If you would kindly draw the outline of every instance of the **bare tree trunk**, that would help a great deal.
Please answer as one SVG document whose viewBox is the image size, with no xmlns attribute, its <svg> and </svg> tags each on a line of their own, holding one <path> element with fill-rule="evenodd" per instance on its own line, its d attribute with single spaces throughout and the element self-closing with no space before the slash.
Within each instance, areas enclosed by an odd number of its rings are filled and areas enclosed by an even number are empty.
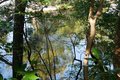
<svg viewBox="0 0 120 80">
<path fill-rule="evenodd" d="M 18 75 L 15 70 L 15 66 L 18 65 L 20 68 L 22 66 L 23 54 L 23 35 L 24 21 L 24 15 L 20 14 L 24 12 L 25 12 L 25 4 L 21 1 L 23 0 L 17 1 L 19 0 L 15 0 L 15 13 L 17 13 L 22 12 L 19 14 L 15 14 L 14 17 L 14 23 L 13 38 L 13 68 L 12 66 L 13 70 L 13 77 L 19 79 L 17 80 L 21 80 L 22 79 L 22 75 Z"/>
<path fill-rule="evenodd" d="M 88 17 L 91 28 L 91 33 L 89 38 L 88 39 L 87 46 L 84 58 L 89 58 L 90 51 L 92 46 L 92 43 L 96 33 L 96 30 L 95 25 L 97 20 L 102 13 L 102 7 L 103 9 L 102 5 L 103 7 L 103 1 L 105 0 L 100 0 L 99 7 L 97 12 L 95 16 L 92 18 L 92 16 L 94 5 L 94 1 L 96 0 L 91 0 L 91 4 L 89 12 L 89 17 Z M 84 79 L 84 80 L 88 80 L 88 67 L 83 67 Z M 88 60 L 84 59 L 83 64 L 84 65 L 88 65 Z"/>
</svg>

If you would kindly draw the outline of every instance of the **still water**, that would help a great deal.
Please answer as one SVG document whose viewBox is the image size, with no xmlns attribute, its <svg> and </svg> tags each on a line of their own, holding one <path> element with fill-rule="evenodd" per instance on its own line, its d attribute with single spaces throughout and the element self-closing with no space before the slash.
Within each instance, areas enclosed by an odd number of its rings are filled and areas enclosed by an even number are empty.
<svg viewBox="0 0 120 80">
<path fill-rule="evenodd" d="M 69 78 L 70 77 L 70 73 L 73 69 L 74 72 L 74 70 L 71 66 L 72 57 L 74 56 L 73 53 L 73 47 L 72 50 L 71 50 L 69 55 L 71 56 L 71 60 L 67 59 L 69 60 L 68 63 L 64 64 L 65 65 L 65 69 L 64 69 L 58 73 L 56 75 L 57 80 L 65 80 Z M 85 48 L 86 47 L 85 44 L 85 40 L 82 40 L 78 43 L 80 44 L 75 47 L 76 54 L 76 58 L 80 60 L 83 60 L 84 56 Z M 12 68 L 13 67 L 9 66 L 3 62 L 1 62 L 0 65 L 1 69 L 0 70 L 4 78 L 8 79 L 8 78 L 12 77 Z M 7 35 L 7 42 L 12 42 L 13 40 L 13 35 L 12 37 L 13 33 L 14 32 L 9 32 Z M 12 54 L 10 57 L 9 55 L 5 57 L 8 61 L 12 62 Z M 3 50 L 0 50 L 0 53 L 1 51 L 3 55 L 7 53 Z M 71 40 L 69 39 L 63 39 L 66 40 L 68 42 Z M 71 78 L 72 79 L 70 80 L 74 80 L 74 76 L 73 75 L 73 79 Z M 74 63 L 78 63 L 76 60 Z M 76 73 L 73 74 L 76 75 L 78 74 Z M 71 42 L 70 45 L 72 45 Z M 70 58 L 69 56 L 68 58 Z M 79 68 L 78 69 L 79 71 Z"/>
</svg>

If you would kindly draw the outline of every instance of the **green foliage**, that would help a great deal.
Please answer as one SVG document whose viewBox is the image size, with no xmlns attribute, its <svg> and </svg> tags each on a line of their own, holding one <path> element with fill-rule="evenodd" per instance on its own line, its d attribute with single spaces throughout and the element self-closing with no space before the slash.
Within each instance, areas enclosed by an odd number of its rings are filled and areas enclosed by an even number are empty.
<svg viewBox="0 0 120 80">
<path fill-rule="evenodd" d="M 28 71 L 30 70 L 26 71 L 25 70 L 25 69 L 27 65 L 28 64 L 24 64 L 20 67 L 16 64 L 14 69 L 19 75 L 23 75 L 24 77 L 23 76 L 22 80 L 32 80 L 40 78 L 34 75 L 38 72 L 38 70 Z M 14 80 L 13 77 L 12 80 Z"/>
<path fill-rule="evenodd" d="M 6 51 L 6 53 L 8 53 L 12 52 L 13 48 L 13 42 L 9 43 L 2 43 L 2 46 L 1 44 L 0 49 L 2 49 Z"/>
<path fill-rule="evenodd" d="M 18 80 L 18 79 L 11 77 L 10 80 Z"/>
<path fill-rule="evenodd" d="M 41 4 L 46 5 L 48 3 L 50 3 L 50 0 L 45 0 L 41 2 L 43 3 Z"/>
<path fill-rule="evenodd" d="M 0 31 L 2 32 L 3 31 L 7 33 L 11 31 L 12 31 L 11 24 L 10 26 L 9 22 L 5 21 L 1 21 L 0 24 Z"/>
<path fill-rule="evenodd" d="M 119 73 L 120 72 L 120 68 L 116 68 L 118 69 L 111 70 L 111 72 L 115 73 Z"/>
<path fill-rule="evenodd" d="M 33 70 L 35 71 L 27 71 L 23 74 L 25 74 L 23 78 L 21 79 L 24 80 L 30 80 L 28 79 L 33 80 L 40 78 L 34 75 L 39 71 L 37 70 Z"/>
<path fill-rule="evenodd" d="M 98 60 L 100 58 L 100 54 L 99 50 L 94 47 L 92 47 L 92 53 Z"/>
<path fill-rule="evenodd" d="M 31 65 L 33 65 L 37 66 L 37 60 L 36 62 L 34 58 L 31 62 Z"/>
<path fill-rule="evenodd" d="M 3 80 L 3 77 L 1 73 L 0 76 L 0 80 Z"/>
<path fill-rule="evenodd" d="M 110 64 L 107 62 L 111 57 L 111 55 L 109 55 L 105 56 L 97 65 L 91 65 L 91 64 L 86 66 L 90 67 L 89 72 L 90 70 L 89 74 L 89 78 L 92 80 L 100 80 L 106 78 L 104 79 L 111 80 L 117 80 L 117 79 L 114 74 L 115 73 L 119 73 L 120 72 L 120 68 L 112 70 L 109 70 L 108 65 Z M 94 60 L 90 58 L 89 60 L 89 58 L 86 60 L 94 61 Z"/>
<path fill-rule="evenodd" d="M 57 35 L 57 39 L 55 36 L 55 39 L 51 41 L 52 43 L 52 45 L 56 45 L 57 42 L 58 46 L 55 46 L 53 47 L 56 52 L 55 55 L 57 55 L 56 58 L 56 71 L 57 73 L 65 69 L 63 69 L 58 66 L 62 66 L 62 62 L 64 66 L 66 62 L 67 64 L 67 58 L 68 54 L 65 54 L 63 56 L 64 51 L 65 53 L 67 52 L 64 50 L 64 46 L 67 47 L 61 43 L 63 37 L 68 39 L 69 33 L 74 32 L 78 35 L 79 39 L 85 39 L 85 37 L 84 33 L 86 33 L 85 30 L 85 28 L 89 26 L 88 21 L 88 16 L 90 4 L 90 0 L 85 1 L 79 0 L 80 1 L 75 1 L 72 5 L 74 9 L 74 11 L 72 8 L 72 11 L 69 10 L 69 5 L 65 5 L 64 8 L 66 9 L 62 10 L 60 10 L 56 13 L 59 15 L 53 15 L 54 11 L 52 14 L 51 12 L 47 13 L 43 13 L 43 11 L 39 12 L 32 13 L 32 12 L 27 13 L 23 13 L 19 11 L 16 13 L 13 14 L 19 14 L 19 15 L 23 14 L 23 15 L 36 16 L 36 22 L 38 29 L 38 35 L 34 35 L 35 33 L 35 31 L 33 31 L 33 28 L 28 28 L 26 34 L 28 34 L 29 37 L 28 37 L 31 48 L 32 58 L 33 58 L 30 64 L 35 66 L 35 69 L 39 62 L 40 66 L 40 69 L 44 72 L 42 73 L 47 74 L 46 70 L 42 68 L 45 68 L 44 65 L 36 53 L 36 47 L 38 50 L 41 49 L 40 51 L 44 50 L 41 48 L 46 46 L 44 35 L 46 35 L 47 33 L 48 37 L 49 37 L 53 39 L 51 36 Z M 100 56 L 100 51 L 98 50 L 101 46 L 102 49 L 101 52 L 104 52 L 105 56 L 107 54 L 111 54 L 107 56 L 106 56 L 96 65 L 86 65 L 91 68 L 91 74 L 88 76 L 93 76 L 90 78 L 94 78 L 94 80 L 99 80 L 103 78 L 104 77 L 109 80 L 116 80 L 114 73 L 118 73 L 120 70 L 118 69 L 113 70 L 109 70 L 107 66 L 110 65 L 109 62 L 109 61 L 112 56 L 109 56 L 114 53 L 112 51 L 114 47 L 114 43 L 109 41 L 104 41 L 107 39 L 103 37 L 108 35 L 109 39 L 114 40 L 115 29 L 116 21 L 115 23 L 116 19 L 115 14 L 110 14 L 106 13 L 106 9 L 107 10 L 106 8 L 102 15 L 97 22 L 96 27 L 97 31 L 96 39 L 95 37 L 96 42 L 99 47 L 98 49 L 95 49 L 93 46 L 92 49 L 93 54 L 98 60 Z M 39 78 L 33 75 L 39 71 L 34 70 L 32 71 L 25 71 L 25 69 L 27 65 L 25 64 L 24 63 L 20 69 L 18 65 L 15 66 L 15 71 L 21 75 L 24 75 L 24 78 L 21 80 L 26 80 L 31 79 L 33 80 Z M 13 20 L 11 18 L 0 22 L 0 36 L 4 34 L 1 33 L 6 33 L 6 34 L 10 31 L 12 31 L 11 24 L 9 21 Z M 26 1 L 32 2 L 36 2 L 36 4 L 40 4 L 49 5 L 51 2 L 51 0 L 22 0 L 25 5 L 28 2 Z M 47 55 L 47 53 L 42 53 L 42 57 L 46 59 L 44 61 L 46 62 L 47 66 L 52 67 L 51 69 L 53 70 L 52 54 L 50 54 L 51 62 L 49 63 Z M 11 52 L 13 47 L 12 44 L 13 43 L 6 43 L 2 46 L 4 46 L 4 49 L 7 53 Z M 9 16 L 8 13 L 10 10 L 9 8 L 5 7 L 3 8 L 1 8 L 1 12 L 0 13 L 5 15 L 8 18 L 9 18 L 11 14 Z M 95 1 L 94 10 L 95 8 L 93 15 L 95 14 L 98 6 L 99 1 Z M 80 67 L 79 64 L 73 66 L 76 67 L 76 70 L 73 72 L 77 72 L 77 69 Z M 28 49 L 25 45 L 23 48 L 26 56 L 26 50 Z M 92 61 L 96 61 L 95 59 L 91 58 L 85 58 L 88 60 Z M 106 2 L 104 6 L 105 8 L 111 5 Z M 29 23 L 31 24 L 32 23 L 31 21 L 33 20 L 29 19 Z M 66 2 L 69 0 L 62 0 L 62 2 Z M 0 39 L 0 42 L 3 43 L 3 41 L 4 40 Z M 65 61 L 60 62 L 61 59 L 64 59 Z M 11 80 L 15 80 L 15 78 L 10 78 Z M 43 29 L 43 24 L 46 27 L 44 28 Z M 1 45 L 0 47 L 2 50 L 3 48 Z M 75 45 L 79 44 L 79 42 L 75 44 Z M 59 47 L 61 47 L 60 44 L 62 44 L 62 48 Z M 0 55 L 0 57 L 3 57 L 3 55 Z M 101 36 L 97 36 L 99 33 L 100 35 Z M 59 33 L 59 35 L 57 34 L 55 33 Z M 71 13 L 68 13 L 66 12 L 70 12 Z M 104 71 L 105 69 L 106 71 L 106 72 Z M 47 50 L 43 51 L 44 52 Z M 104 65 L 104 69 L 103 67 Z"/>
<path fill-rule="evenodd" d="M 96 59 L 90 58 L 84 58 L 87 60 L 96 61 Z"/>
</svg>

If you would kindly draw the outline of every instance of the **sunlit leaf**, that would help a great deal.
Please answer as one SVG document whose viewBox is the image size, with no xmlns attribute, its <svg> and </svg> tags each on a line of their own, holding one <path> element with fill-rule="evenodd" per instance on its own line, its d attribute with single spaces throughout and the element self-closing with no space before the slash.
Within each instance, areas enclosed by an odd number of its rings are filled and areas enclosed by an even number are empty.
<svg viewBox="0 0 120 80">
<path fill-rule="evenodd" d="M 68 6 L 65 6 L 66 9 L 68 9 Z"/>
<path fill-rule="evenodd" d="M 39 71 L 37 70 L 33 70 L 35 71 L 26 71 L 25 74 L 27 76 L 33 75 Z"/>
<path fill-rule="evenodd" d="M 40 78 L 34 75 L 32 75 L 27 78 L 29 79 L 33 79 L 31 80 L 36 79 Z"/>
<path fill-rule="evenodd" d="M 92 47 L 92 53 L 98 60 L 100 56 L 100 54 L 99 50 L 94 47 Z"/>
<path fill-rule="evenodd" d="M 11 24 L 7 23 L 7 27 L 8 26 Z"/>
</svg>

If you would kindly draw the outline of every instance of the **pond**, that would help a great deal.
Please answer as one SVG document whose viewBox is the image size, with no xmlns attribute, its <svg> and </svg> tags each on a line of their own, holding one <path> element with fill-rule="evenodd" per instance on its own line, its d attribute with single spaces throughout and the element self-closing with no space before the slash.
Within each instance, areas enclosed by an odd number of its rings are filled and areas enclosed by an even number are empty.
<svg viewBox="0 0 120 80">
<path fill-rule="evenodd" d="M 56 12 L 56 11 L 51 14 L 52 13 L 47 13 L 41 17 L 36 17 L 31 19 L 27 19 L 28 18 L 33 16 L 26 15 L 25 27 L 24 30 L 26 35 L 27 33 L 27 40 L 28 40 L 31 47 L 32 53 L 31 61 L 32 60 L 33 60 L 37 62 L 37 64 L 35 67 L 35 69 L 39 69 L 38 75 L 39 74 L 43 79 L 47 79 L 48 78 L 48 74 L 46 70 L 45 65 L 41 60 L 42 59 L 38 56 L 37 51 L 41 49 L 41 53 L 40 54 L 45 62 L 48 68 L 52 75 L 54 73 L 53 52 L 54 52 L 55 57 L 56 75 L 56 79 L 59 80 L 67 79 L 72 76 L 71 80 L 74 79 L 77 74 L 77 70 L 79 70 L 80 66 L 80 62 L 75 61 L 74 63 L 76 64 L 75 68 L 71 67 L 74 56 L 75 56 L 74 53 L 76 54 L 76 59 L 81 60 L 83 60 L 86 46 L 86 41 L 83 37 L 86 35 L 82 32 L 84 32 L 84 28 L 80 21 L 75 18 L 68 16 L 74 11 L 68 10 L 67 11 L 61 10 L 61 13 L 66 16 L 57 16 L 58 12 Z M 12 77 L 12 67 L 8 65 L 1 61 L 0 65 L 1 69 L 0 69 L 2 74 L 4 78 L 8 79 L 8 78 Z M 7 54 L 5 50 L 1 50 L 0 48 L 0 51 L 1 55 L 7 55 L 3 58 L 6 58 L 7 61 L 12 62 L 12 52 L 8 53 Z M 5 43 L 9 43 L 13 41 L 13 32 L 9 32 L 6 36 L 6 39 Z M 23 62 L 27 64 L 27 66 L 26 70 L 31 68 L 27 58 L 27 53 L 28 52 L 24 51 Z M 73 42 L 76 38 L 75 44 L 77 45 L 74 47 L 73 46 L 72 40 Z M 27 47 L 26 41 L 24 39 L 24 47 Z M 74 51 L 75 48 L 75 53 Z M 60 18 L 61 17 L 63 18 Z M 79 34 L 80 33 L 82 34 Z"/>
<path fill-rule="evenodd" d="M 56 64 L 59 65 L 57 66 L 63 67 L 65 68 L 60 70 L 62 71 L 58 72 L 57 71 L 56 78 L 58 80 L 62 79 L 60 80 L 66 79 L 70 77 L 70 73 L 73 69 L 74 72 L 74 70 L 71 66 L 74 54 L 73 56 L 73 47 L 71 52 L 70 50 L 70 53 L 65 57 L 67 58 L 62 60 L 63 63 Z M 84 56 L 85 46 L 85 40 L 82 40 L 78 43 L 80 44 L 75 47 L 76 53 L 76 58 L 80 60 L 83 60 Z M 1 72 L 4 78 L 8 79 L 8 78 L 12 77 L 12 68 L 13 67 L 9 66 L 3 62 L 0 63 L 1 71 Z M 9 32 L 7 36 L 7 42 L 9 42 L 9 43 L 13 41 L 13 35 L 12 37 L 13 33 L 14 32 Z M 8 55 L 9 56 L 4 57 L 11 62 L 12 62 L 12 56 Z M 71 39 L 63 39 L 67 41 L 65 42 L 69 42 L 70 43 L 66 43 L 70 45 L 71 45 L 71 48 L 72 46 L 72 44 L 70 42 L 70 40 Z M 0 50 L 0 51 L 2 54 L 3 55 L 7 53 L 3 50 Z M 76 61 L 75 61 L 74 63 L 80 63 Z M 76 75 L 77 75 L 77 73 L 73 74 Z M 75 68 L 78 69 L 79 71 L 79 68 Z M 65 59 L 65 63 L 64 61 Z M 73 79 L 74 80 L 74 76 Z M 72 78 L 70 79 L 72 80 Z M 51 39 L 52 41 L 52 38 Z M 71 59 L 68 59 L 69 58 Z"/>
</svg>

